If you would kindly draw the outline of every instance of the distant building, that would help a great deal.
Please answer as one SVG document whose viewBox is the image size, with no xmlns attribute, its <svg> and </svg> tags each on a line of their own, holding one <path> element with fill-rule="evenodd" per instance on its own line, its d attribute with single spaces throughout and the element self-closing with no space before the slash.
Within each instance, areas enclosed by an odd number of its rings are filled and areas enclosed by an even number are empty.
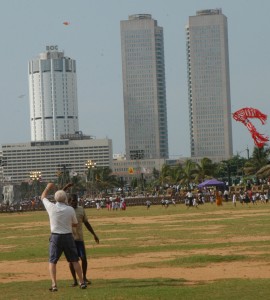
<svg viewBox="0 0 270 300">
<path fill-rule="evenodd" d="M 31 141 L 48 141 L 60 139 L 60 134 L 73 134 L 79 130 L 78 115 L 77 87 L 76 68 L 76 64 L 75 60 L 64 56 L 64 51 L 58 51 L 58 46 L 46 46 L 46 52 L 40 53 L 39 57 L 30 61 L 28 66 L 30 110 L 31 136 Z"/>
<path fill-rule="evenodd" d="M 232 127 L 230 89 L 229 62 L 227 19 L 222 13 L 221 9 L 209 9 L 205 10 L 197 11 L 196 16 L 190 16 L 188 24 L 186 28 L 187 54 L 188 82 L 189 113 L 190 119 L 190 132 L 191 154 L 192 158 L 200 158 L 207 157 L 214 161 L 219 161 L 228 159 L 233 155 L 232 134 Z"/>
<path fill-rule="evenodd" d="M 124 117 L 125 123 L 125 135 L 126 153 L 127 159 L 156 159 L 168 157 L 168 139 L 167 118 L 166 95 L 164 52 L 163 28 L 158 25 L 156 20 L 152 19 L 151 15 L 147 14 L 138 14 L 129 16 L 129 19 L 121 21 L 122 72 L 123 78 Z"/>
<path fill-rule="evenodd" d="M 77 174 L 81 176 L 85 176 L 87 171 L 86 163 L 89 159 L 95 162 L 97 167 L 108 167 L 112 169 L 112 141 L 109 139 L 74 139 L 72 140 L 64 140 L 44 141 L 13 144 L 6 144 L 2 145 L 2 163 L 4 164 L 3 171 L 3 181 L 7 181 L 15 184 L 19 184 L 22 182 L 28 182 L 30 179 L 31 172 L 40 172 L 41 177 L 44 182 L 55 181 L 57 177 L 57 171 L 66 168 L 73 174 Z"/>
<path fill-rule="evenodd" d="M 182 157 L 178 159 L 137 159 L 129 160 L 122 157 L 122 159 L 119 157 L 114 157 L 113 162 L 113 172 L 115 176 L 121 177 L 124 181 L 129 183 L 135 178 L 142 178 L 140 177 L 149 178 L 153 178 L 153 170 L 160 172 L 165 164 L 167 165 L 174 166 L 180 163 L 184 163 L 187 158 Z"/>
<path fill-rule="evenodd" d="M 88 170 L 86 165 L 90 160 L 98 167 L 106 167 L 113 168 L 112 139 L 97 139 L 92 136 L 83 134 L 78 128 L 78 107 L 77 98 L 76 65 L 76 61 L 64 56 L 64 52 L 58 51 L 58 46 L 46 46 L 46 52 L 40 54 L 38 58 L 29 62 L 29 83 L 30 105 L 31 129 L 31 142 L 8 144 L 3 144 L 0 150 L 0 179 L 2 183 L 9 184 L 19 184 L 33 180 L 40 179 L 45 182 L 56 181 L 61 171 L 69 172 L 69 176 L 86 176 Z"/>
</svg>

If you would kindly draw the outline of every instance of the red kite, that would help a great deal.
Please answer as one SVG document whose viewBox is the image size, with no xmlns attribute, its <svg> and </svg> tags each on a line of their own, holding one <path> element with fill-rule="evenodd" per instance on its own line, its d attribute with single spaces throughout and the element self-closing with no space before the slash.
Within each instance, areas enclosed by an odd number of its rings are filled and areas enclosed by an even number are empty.
<svg viewBox="0 0 270 300">
<path fill-rule="evenodd" d="M 269 141 L 269 138 L 264 136 L 264 135 L 259 133 L 256 129 L 254 125 L 249 121 L 249 118 L 256 118 L 260 120 L 262 124 L 266 124 L 265 123 L 267 119 L 267 116 L 257 109 L 246 107 L 248 108 L 243 108 L 233 113 L 233 118 L 237 121 L 239 121 L 245 125 L 249 131 L 250 132 L 255 144 L 258 148 L 262 148 L 267 141 Z"/>
<path fill-rule="evenodd" d="M 62 23 L 66 26 L 70 25 L 70 22 L 65 21 L 65 22 Z"/>
</svg>

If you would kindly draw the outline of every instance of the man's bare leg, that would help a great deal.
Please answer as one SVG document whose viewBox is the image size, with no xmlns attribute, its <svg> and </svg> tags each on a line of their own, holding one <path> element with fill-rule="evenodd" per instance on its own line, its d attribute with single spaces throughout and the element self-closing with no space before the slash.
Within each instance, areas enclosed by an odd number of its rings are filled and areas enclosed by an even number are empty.
<svg viewBox="0 0 270 300">
<path fill-rule="evenodd" d="M 82 274 L 82 270 L 80 265 L 79 262 L 72 262 L 74 268 L 79 280 L 80 285 L 83 284 L 84 284 L 83 276 Z"/>
<path fill-rule="evenodd" d="M 49 271 L 52 283 L 52 287 L 56 287 L 57 286 L 56 281 L 56 264 L 52 263 L 49 263 Z"/>
</svg>

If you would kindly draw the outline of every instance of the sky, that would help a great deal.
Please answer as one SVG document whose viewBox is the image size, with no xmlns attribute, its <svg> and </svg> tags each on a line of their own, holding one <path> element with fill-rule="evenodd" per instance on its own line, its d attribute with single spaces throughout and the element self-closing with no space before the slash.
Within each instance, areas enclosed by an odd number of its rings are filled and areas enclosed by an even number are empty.
<svg viewBox="0 0 270 300">
<path fill-rule="evenodd" d="M 185 29 L 189 16 L 196 15 L 196 10 L 221 8 L 223 13 L 228 19 L 229 58 L 230 64 L 231 106 L 232 113 L 244 107 L 253 107 L 270 116 L 270 21 L 269 16 L 270 0 L 187 0 L 67 0 L 2 0 L 0 13 L 1 61 L 0 101 L 1 105 L 0 124 L 0 144 L 29 142 L 31 138 L 30 129 L 28 79 L 28 62 L 45 50 L 46 45 L 58 45 L 58 50 L 64 50 L 66 56 L 76 60 L 77 66 L 77 81 L 80 130 L 85 134 L 101 138 L 111 138 L 113 143 L 113 153 L 125 153 L 124 120 L 120 29 L 120 20 L 127 20 L 129 15 L 143 13 L 151 14 L 164 31 L 164 39 L 169 149 L 170 158 L 189 157 L 190 152 L 186 50 Z M 247 158 L 247 147 L 252 155 L 254 143 L 247 129 L 239 122 L 232 120 L 233 130 L 233 153 Z M 270 117 L 266 125 L 261 125 L 258 120 L 251 120 L 259 132 L 270 136 Z M 67 27 L 62 22 L 71 22 Z"/>
</svg>

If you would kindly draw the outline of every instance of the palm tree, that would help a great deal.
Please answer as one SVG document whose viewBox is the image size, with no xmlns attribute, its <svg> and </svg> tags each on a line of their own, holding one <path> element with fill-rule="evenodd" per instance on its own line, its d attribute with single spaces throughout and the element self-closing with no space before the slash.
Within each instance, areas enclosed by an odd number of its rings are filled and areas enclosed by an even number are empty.
<svg viewBox="0 0 270 300">
<path fill-rule="evenodd" d="M 152 175 L 154 179 L 158 179 L 160 175 L 160 171 L 159 171 L 155 168 L 153 168 L 153 170 Z"/>
<path fill-rule="evenodd" d="M 267 164 L 257 171 L 256 176 L 257 177 L 262 179 L 269 178 L 270 176 L 270 164 Z"/>
<path fill-rule="evenodd" d="M 183 172 L 183 167 L 180 163 L 176 165 L 171 168 L 170 176 L 171 180 L 171 184 L 178 184 L 182 178 Z"/>
<path fill-rule="evenodd" d="M 98 167 L 94 169 L 94 186 L 96 190 L 100 191 L 104 191 L 104 189 L 107 194 L 107 190 L 115 187 L 119 186 L 119 181 L 116 176 L 112 174 L 112 170 L 108 167 Z"/>
<path fill-rule="evenodd" d="M 217 164 L 212 162 L 212 160 L 206 157 L 202 159 L 198 165 L 197 163 L 197 168 L 198 170 L 195 179 L 196 182 L 201 182 L 208 178 L 211 178 L 216 177 L 217 173 Z"/>
<path fill-rule="evenodd" d="M 81 176 L 77 174 L 71 177 L 71 181 L 73 184 L 73 185 L 70 189 L 70 190 L 72 193 L 76 193 L 81 192 L 85 190 L 85 176 Z"/>
<path fill-rule="evenodd" d="M 190 183 L 194 182 L 195 178 L 198 173 L 197 163 L 191 160 L 192 159 L 188 159 L 184 162 L 183 166 L 182 171 L 180 182 L 180 183 L 187 186 L 188 187 L 190 187 Z"/>
<path fill-rule="evenodd" d="M 263 167 L 269 162 L 270 148 L 268 147 L 261 147 L 263 148 L 254 147 L 254 150 L 252 156 L 245 164 L 244 169 L 244 173 L 247 175 L 254 175 Z"/>
<path fill-rule="evenodd" d="M 166 164 L 165 163 L 162 167 L 158 181 L 159 183 L 159 185 L 163 186 L 170 183 L 171 179 L 171 166 L 170 166 Z"/>
</svg>

